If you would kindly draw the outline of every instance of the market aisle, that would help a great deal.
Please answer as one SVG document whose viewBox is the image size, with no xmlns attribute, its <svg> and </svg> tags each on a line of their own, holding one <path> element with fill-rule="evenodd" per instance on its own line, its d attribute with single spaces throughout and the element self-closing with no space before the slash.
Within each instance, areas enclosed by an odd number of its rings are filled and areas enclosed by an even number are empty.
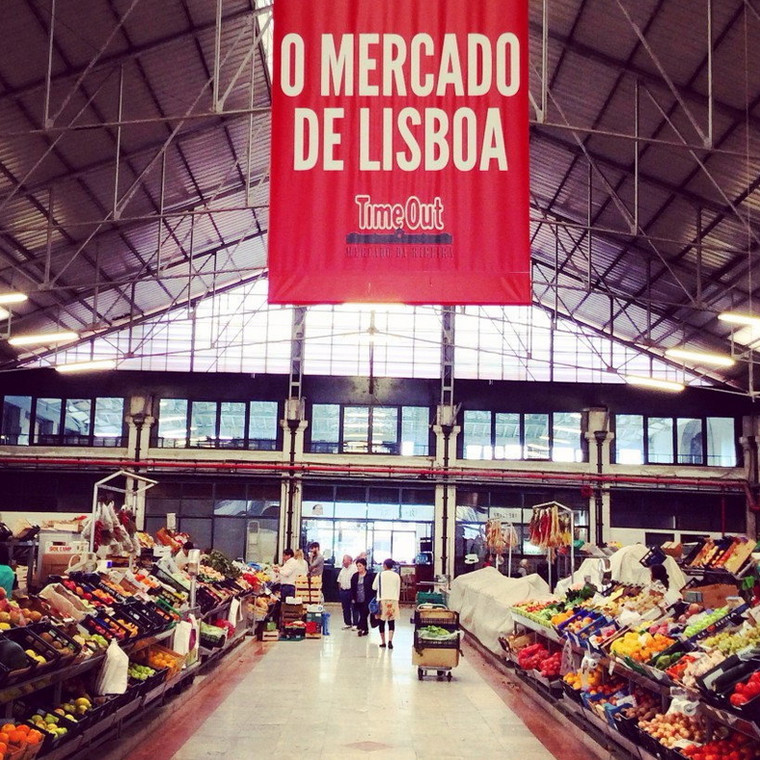
<svg viewBox="0 0 760 760">
<path fill-rule="evenodd" d="M 470 663 L 463 658 L 450 683 L 428 678 L 420 682 L 411 661 L 412 627 L 406 619 L 397 631 L 394 651 L 379 649 L 375 631 L 366 638 L 357 638 L 356 633 L 333 628 L 333 634 L 320 640 L 276 643 L 173 755 L 154 754 L 152 760 L 202 760 L 225 757 L 237 760 L 266 756 L 325 758 L 333 759 L 365 757 L 375 760 L 388 760 L 502 757 L 524 760 L 552 760 L 553 756 L 526 727 Z"/>
</svg>

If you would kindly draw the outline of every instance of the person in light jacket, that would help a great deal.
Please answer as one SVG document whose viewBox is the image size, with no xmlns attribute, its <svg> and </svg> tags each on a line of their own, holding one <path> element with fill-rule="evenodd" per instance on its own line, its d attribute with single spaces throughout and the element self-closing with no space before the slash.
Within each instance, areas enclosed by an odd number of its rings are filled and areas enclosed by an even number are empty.
<svg viewBox="0 0 760 760">
<path fill-rule="evenodd" d="M 395 628 L 395 622 L 399 615 L 399 602 L 401 585 L 400 576 L 393 570 L 395 563 L 393 559 L 389 558 L 383 562 L 383 570 L 376 576 L 372 587 L 377 593 L 379 604 L 379 631 L 381 639 L 380 648 L 386 648 L 385 626 L 387 621 L 388 627 L 388 637 L 387 648 L 393 649 L 393 639 Z"/>
</svg>

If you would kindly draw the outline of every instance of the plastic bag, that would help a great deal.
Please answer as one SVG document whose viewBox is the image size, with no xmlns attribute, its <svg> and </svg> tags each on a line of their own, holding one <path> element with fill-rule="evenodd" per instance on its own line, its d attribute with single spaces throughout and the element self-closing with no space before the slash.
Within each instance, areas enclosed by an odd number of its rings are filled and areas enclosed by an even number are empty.
<svg viewBox="0 0 760 760">
<path fill-rule="evenodd" d="M 193 627 L 191 623 L 187 621 L 179 621 L 176 625 L 173 638 L 172 649 L 179 654 L 186 655 L 190 652 L 193 647 L 191 645 L 191 635 L 193 631 Z"/>
<path fill-rule="evenodd" d="M 126 692 L 128 680 L 129 657 L 119 646 L 114 638 L 109 644 L 103 664 L 95 682 L 95 691 L 96 695 L 122 694 Z"/>
</svg>

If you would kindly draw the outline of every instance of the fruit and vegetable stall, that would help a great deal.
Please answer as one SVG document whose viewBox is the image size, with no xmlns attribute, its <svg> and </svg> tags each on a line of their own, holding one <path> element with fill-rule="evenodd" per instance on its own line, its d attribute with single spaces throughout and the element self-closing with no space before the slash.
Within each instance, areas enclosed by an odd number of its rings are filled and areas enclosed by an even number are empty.
<svg viewBox="0 0 760 760">
<path fill-rule="evenodd" d="M 170 572 L 148 563 L 100 572 L 74 572 L 52 577 L 36 594 L 7 598 L 0 588 L 0 702 L 4 723 L 0 725 L 0 760 L 31 760 L 37 756 L 54 760 L 76 760 L 96 756 L 97 748 L 148 708 L 158 706 L 191 683 L 196 674 L 235 646 L 269 614 L 268 575 L 244 565 L 237 565 L 218 552 L 205 556 L 197 572 L 196 607 L 189 607 L 190 577 L 183 572 Z"/>
<path fill-rule="evenodd" d="M 689 561 L 715 562 L 728 551 L 727 559 L 712 568 L 737 594 L 710 601 L 707 584 L 702 603 L 691 591 L 699 587 L 690 582 L 683 590 L 684 599 L 668 606 L 663 596 L 651 587 L 614 583 L 591 594 L 569 592 L 567 597 L 522 602 L 512 607 L 513 632 L 500 638 L 504 660 L 522 680 L 536 688 L 555 708 L 605 742 L 611 739 L 635 757 L 665 760 L 748 760 L 760 758 L 760 601 L 757 583 L 757 564 L 753 559 L 742 576 L 730 573 L 746 566 L 730 558 L 750 559 L 751 554 L 739 540 L 703 546 Z M 710 576 L 709 590 L 714 589 L 716 578 Z"/>
</svg>

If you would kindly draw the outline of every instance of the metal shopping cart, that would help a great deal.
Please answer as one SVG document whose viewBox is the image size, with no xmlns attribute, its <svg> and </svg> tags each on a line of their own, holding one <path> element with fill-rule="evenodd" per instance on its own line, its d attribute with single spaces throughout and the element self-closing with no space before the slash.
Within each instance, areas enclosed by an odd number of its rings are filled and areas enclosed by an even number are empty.
<svg viewBox="0 0 760 760">
<path fill-rule="evenodd" d="M 461 652 L 460 645 L 459 617 L 457 612 L 449 609 L 440 604 L 421 604 L 416 608 L 413 620 L 414 624 L 414 638 L 412 656 L 412 663 L 417 666 L 418 679 L 422 681 L 426 673 L 435 672 L 439 681 L 445 678 L 450 681 L 452 677 L 451 670 L 458 665 Z"/>
</svg>

